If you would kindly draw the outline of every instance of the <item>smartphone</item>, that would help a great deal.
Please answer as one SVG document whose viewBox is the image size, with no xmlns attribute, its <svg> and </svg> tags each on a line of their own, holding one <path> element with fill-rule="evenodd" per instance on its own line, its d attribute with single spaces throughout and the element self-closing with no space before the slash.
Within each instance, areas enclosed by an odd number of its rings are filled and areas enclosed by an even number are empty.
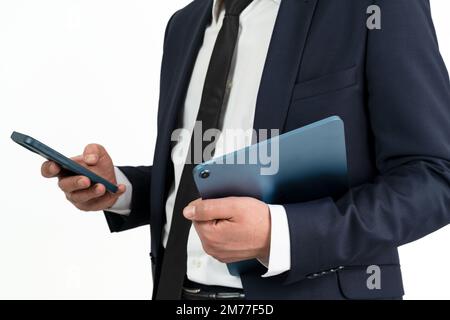
<svg viewBox="0 0 450 320">
<path fill-rule="evenodd" d="M 31 151 L 40 155 L 48 160 L 53 161 L 58 164 L 70 175 L 80 175 L 88 177 L 93 185 L 96 184 L 100 184 L 104 185 L 107 191 L 111 193 L 115 193 L 119 190 L 117 186 L 74 161 L 35 139 L 29 136 L 14 131 L 11 136 L 11 139 L 23 147 Z"/>
</svg>

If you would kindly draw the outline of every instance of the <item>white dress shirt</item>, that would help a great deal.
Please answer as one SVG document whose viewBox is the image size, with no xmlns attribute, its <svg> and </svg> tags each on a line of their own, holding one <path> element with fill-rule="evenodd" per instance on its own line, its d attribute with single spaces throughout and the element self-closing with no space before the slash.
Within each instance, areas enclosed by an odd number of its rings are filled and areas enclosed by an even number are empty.
<svg viewBox="0 0 450 320">
<path fill-rule="evenodd" d="M 232 129 L 249 130 L 253 129 L 253 124 L 258 92 L 268 50 L 281 0 L 254 0 L 242 13 L 240 17 L 240 32 L 237 44 L 237 48 L 229 78 L 227 94 L 225 98 L 226 110 L 224 116 L 222 132 Z M 207 71 L 215 42 L 222 24 L 225 12 L 222 0 L 214 0 L 212 16 L 212 23 L 206 28 L 203 44 L 198 54 L 186 96 L 182 121 L 182 127 L 192 133 L 199 107 Z M 187 250 L 187 277 L 192 281 L 208 285 L 216 285 L 239 288 L 243 288 L 240 277 L 230 275 L 225 264 L 208 255 L 203 249 L 201 242 L 194 228 L 190 228 Z M 268 271 L 263 277 L 278 275 L 290 269 L 290 238 L 287 217 L 283 206 L 277 205 L 269 205 L 271 220 L 270 256 L 267 267 Z M 167 243 L 176 196 L 184 165 L 172 157 L 175 180 L 170 190 L 166 205 L 167 222 L 163 231 L 163 246 Z M 120 214 L 126 215 L 130 213 L 132 186 L 126 177 L 120 170 L 116 169 L 117 182 L 127 185 L 127 192 L 121 196 L 110 211 Z M 224 142 L 225 134 L 221 134 L 217 142 L 215 156 L 231 152 L 247 146 L 251 142 L 246 139 L 237 139 L 232 144 Z M 191 137 L 181 140 L 176 144 L 172 153 L 177 154 L 182 153 L 182 159 L 186 159 L 187 152 Z"/>
</svg>

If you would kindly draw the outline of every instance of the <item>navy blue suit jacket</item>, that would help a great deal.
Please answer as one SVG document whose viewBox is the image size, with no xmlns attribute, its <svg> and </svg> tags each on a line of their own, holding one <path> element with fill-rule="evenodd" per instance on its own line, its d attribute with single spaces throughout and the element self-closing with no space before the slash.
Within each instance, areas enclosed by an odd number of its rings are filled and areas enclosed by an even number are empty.
<svg viewBox="0 0 450 320">
<path fill-rule="evenodd" d="M 350 184 L 350 190 L 339 199 L 325 198 L 305 203 L 286 204 L 291 240 L 291 270 L 281 275 L 262 279 L 263 267 L 242 275 L 244 289 L 249 299 L 338 299 L 399 298 L 403 292 L 397 247 L 420 238 L 450 223 L 450 90 L 449 77 L 439 51 L 428 0 L 282 0 L 259 91 L 254 122 L 254 129 L 279 129 L 286 132 L 333 115 L 339 115 L 345 122 Z M 172 16 L 166 31 L 161 76 L 158 118 L 158 134 L 153 167 L 121 167 L 133 185 L 132 212 L 128 218 L 106 212 L 110 229 L 115 232 L 151 224 L 151 256 L 155 287 L 158 283 L 162 256 L 161 235 L 165 219 L 165 201 L 174 177 L 170 159 L 170 136 L 183 105 L 192 70 L 206 27 L 210 21 L 212 0 L 196 0 Z M 367 7 L 376 2 L 382 9 L 382 30 L 367 30 Z M 370 264 L 381 267 L 381 289 L 369 290 L 366 284 L 369 275 L 365 272 Z M 345 267 L 337 272 L 332 272 L 339 266 Z"/>
</svg>

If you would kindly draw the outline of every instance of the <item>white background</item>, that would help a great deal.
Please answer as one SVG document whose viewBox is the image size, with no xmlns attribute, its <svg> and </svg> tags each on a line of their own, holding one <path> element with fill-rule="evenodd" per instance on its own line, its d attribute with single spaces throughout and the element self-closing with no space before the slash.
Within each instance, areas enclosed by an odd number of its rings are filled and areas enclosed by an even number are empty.
<svg viewBox="0 0 450 320">
<path fill-rule="evenodd" d="M 159 69 L 165 25 L 173 12 L 186 4 L 189 0 L 148 1 L 144 0 L 0 0 L 0 159 L 1 163 L 0 200 L 0 299 L 22 298 L 27 299 L 148 299 L 151 295 L 152 280 L 148 255 L 150 244 L 148 227 L 141 228 L 120 234 L 110 234 L 102 213 L 80 213 L 68 203 L 58 189 L 55 181 L 45 181 L 39 174 L 41 159 L 12 143 L 9 137 L 13 130 L 22 131 L 44 141 L 67 155 L 75 155 L 81 152 L 85 144 L 95 142 L 106 146 L 117 165 L 151 164 L 156 133 L 155 127 L 158 96 Z M 450 257 L 449 253 L 450 231 L 448 227 L 400 249 L 407 299 L 450 299 Z M 450 66 L 450 25 L 448 0 L 432 0 L 433 13 L 443 55 Z"/>
</svg>

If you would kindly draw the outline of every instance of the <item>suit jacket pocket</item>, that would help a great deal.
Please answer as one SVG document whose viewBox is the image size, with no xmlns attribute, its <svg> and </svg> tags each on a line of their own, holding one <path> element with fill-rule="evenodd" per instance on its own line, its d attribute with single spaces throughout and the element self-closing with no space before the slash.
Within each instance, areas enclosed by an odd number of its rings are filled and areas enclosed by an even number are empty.
<svg viewBox="0 0 450 320">
<path fill-rule="evenodd" d="M 357 66 L 341 71 L 323 76 L 318 78 L 305 81 L 299 83 L 294 87 L 293 96 L 293 101 L 302 99 L 309 98 L 331 92 L 350 87 L 356 84 L 357 80 Z"/>
</svg>

